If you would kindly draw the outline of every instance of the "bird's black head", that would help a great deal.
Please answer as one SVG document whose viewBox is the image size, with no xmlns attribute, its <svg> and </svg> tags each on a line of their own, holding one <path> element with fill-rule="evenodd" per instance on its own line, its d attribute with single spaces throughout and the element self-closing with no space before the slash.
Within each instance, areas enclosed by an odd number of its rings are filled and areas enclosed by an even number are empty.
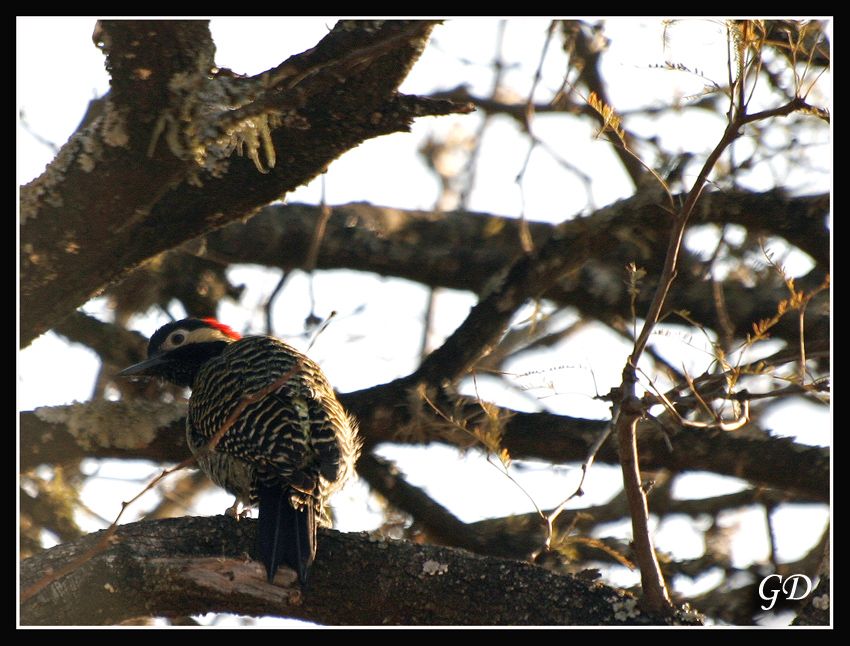
<svg viewBox="0 0 850 646">
<path fill-rule="evenodd" d="M 211 318 L 199 319 L 190 318 L 170 323 L 160 328 L 151 336 L 148 347 L 148 359 L 118 372 L 118 376 L 151 376 L 160 377 L 177 385 L 186 387 L 191 386 L 199 370 L 206 362 L 220 354 L 228 344 L 240 339 L 240 335 L 229 327 Z"/>
</svg>

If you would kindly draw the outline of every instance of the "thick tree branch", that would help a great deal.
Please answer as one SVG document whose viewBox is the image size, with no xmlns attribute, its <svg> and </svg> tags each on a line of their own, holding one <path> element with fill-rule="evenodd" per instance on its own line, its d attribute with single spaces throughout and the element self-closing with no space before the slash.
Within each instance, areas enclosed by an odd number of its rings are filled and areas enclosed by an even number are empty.
<svg viewBox="0 0 850 646">
<path fill-rule="evenodd" d="M 333 207 L 315 265 L 321 269 L 347 268 L 406 278 L 434 287 L 439 286 L 484 293 L 495 276 L 520 254 L 519 220 L 487 214 L 459 212 L 447 214 L 403 210 L 360 204 Z M 631 261 L 648 272 L 643 284 L 652 286 L 661 272 L 666 241 L 661 234 L 671 218 L 659 201 L 639 195 L 604 208 L 587 217 L 557 226 L 532 222 L 526 223 L 536 248 L 546 243 L 558 229 L 575 230 L 583 226 L 587 231 L 587 244 L 594 245 L 609 234 L 612 238 L 603 251 L 595 246 L 591 258 L 572 279 L 563 279 L 544 288 L 543 297 L 604 322 L 630 319 L 632 303 L 624 278 L 624 267 Z M 779 193 L 717 192 L 703 195 L 693 216 L 693 224 L 732 223 L 743 226 L 754 235 L 779 236 L 812 256 L 818 264 L 811 276 L 798 278 L 797 288 L 808 291 L 820 284 L 829 268 L 829 196 L 787 197 Z M 303 266 L 320 208 L 297 204 L 268 206 L 245 224 L 232 225 L 207 236 L 207 257 L 226 263 L 257 263 L 286 270 Z M 727 279 L 723 286 L 726 306 L 736 337 L 743 338 L 752 332 L 752 322 L 775 315 L 777 303 L 789 295 L 785 285 L 778 279 L 753 286 Z M 706 268 L 700 257 L 683 249 L 680 274 L 697 277 L 672 285 L 668 307 L 689 311 L 691 318 L 712 329 L 722 329 L 710 281 L 702 280 Z M 828 313 L 807 317 L 807 338 L 828 338 Z M 797 322 L 788 316 L 772 330 L 773 335 L 796 344 L 799 338 Z M 648 287 L 640 291 L 635 307 L 646 309 L 652 294 Z"/>
<path fill-rule="evenodd" d="M 95 351 L 104 363 L 122 367 L 141 361 L 146 358 L 147 340 L 144 336 L 137 332 L 130 331 L 119 325 L 107 323 L 78 310 L 74 312 L 53 328 L 54 332 L 65 337 L 69 342 L 81 344 Z"/>
<path fill-rule="evenodd" d="M 26 625 L 105 625 L 140 616 L 181 616 L 210 612 L 228 612 L 245 615 L 293 617 L 328 624 L 403 625 L 407 624 L 494 625 L 626 625 L 670 623 L 661 617 L 638 612 L 632 596 L 578 576 L 559 575 L 525 563 L 475 556 L 463 551 L 397 541 L 373 540 L 365 536 L 326 531 L 320 532 L 317 558 L 308 588 L 298 589 L 293 572 L 283 571 L 276 586 L 265 583 L 261 566 L 245 558 L 254 540 L 255 521 L 223 517 L 187 518 L 133 523 L 120 528 L 112 545 L 60 580 L 54 582 L 21 605 L 21 622 Z M 99 538 L 97 534 L 52 549 L 21 563 L 21 585 L 24 592 L 50 570 L 56 570 L 85 551 Z M 696 618 L 678 614 L 673 623 L 695 623 Z"/>
<path fill-rule="evenodd" d="M 415 117 L 472 109 L 439 101 L 398 96 L 396 90 L 427 41 L 433 21 L 342 22 L 308 53 L 309 60 L 295 87 L 284 93 L 278 83 L 260 95 L 262 83 L 214 72 L 213 49 L 206 21 L 103 21 L 100 35 L 113 77 L 113 89 L 103 115 L 73 136 L 44 175 L 22 188 L 21 267 L 21 338 L 24 346 L 122 274 L 151 257 L 231 221 L 241 219 L 322 172 L 333 159 L 368 138 L 408 129 Z M 269 137 L 248 150 L 253 160 L 237 157 L 227 141 L 209 141 L 210 134 L 239 107 L 263 100 L 264 123 L 246 125 L 247 131 Z M 287 61 L 295 69 L 299 56 Z"/>
<path fill-rule="evenodd" d="M 40 409 L 21 413 L 21 442 L 20 465 L 23 472 L 40 464 L 61 464 L 86 457 L 128 459 L 146 459 L 156 463 L 180 462 L 190 455 L 185 436 L 185 404 L 160 404 L 143 400 L 138 400 L 132 403 L 103 401 Z"/>
<path fill-rule="evenodd" d="M 185 441 L 185 407 L 137 402 L 98 402 L 21 413 L 20 467 L 25 470 L 41 464 L 59 464 L 84 457 L 147 459 L 159 463 L 179 462 L 190 456 Z M 789 438 L 775 438 L 754 429 L 735 432 L 707 429 L 669 429 L 662 431 L 656 423 L 643 423 L 638 437 L 641 469 L 649 470 L 665 468 L 675 472 L 704 471 L 746 479 L 755 485 L 787 490 L 820 501 L 828 501 L 830 488 L 829 448 L 802 445 Z M 358 418 L 367 446 L 382 443 L 423 444 L 435 441 L 463 447 L 474 446 L 469 435 L 449 426 L 429 408 L 415 402 L 399 381 L 340 396 L 342 403 Z M 539 459 L 554 463 L 583 462 L 590 447 L 609 422 L 542 413 L 522 413 L 505 409 L 496 410 L 504 421 L 502 444 L 514 459 Z M 436 400 L 443 409 L 466 421 L 471 431 L 481 422 L 481 402 L 447 394 Z M 597 463 L 619 464 L 614 442 L 610 439 L 603 444 L 596 458 Z"/>
</svg>

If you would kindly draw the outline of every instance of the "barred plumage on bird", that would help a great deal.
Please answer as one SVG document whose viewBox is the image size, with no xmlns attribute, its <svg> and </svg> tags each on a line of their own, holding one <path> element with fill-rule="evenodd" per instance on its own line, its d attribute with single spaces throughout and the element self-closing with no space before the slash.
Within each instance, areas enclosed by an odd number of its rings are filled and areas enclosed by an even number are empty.
<svg viewBox="0 0 850 646">
<path fill-rule="evenodd" d="M 236 504 L 259 505 L 259 528 L 254 556 L 264 563 L 270 583 L 282 562 L 296 570 L 302 585 L 307 579 L 308 569 L 316 556 L 316 526 L 328 524 L 327 500 L 352 474 L 361 446 L 355 421 L 343 408 L 318 364 L 282 341 L 269 336 L 241 336 L 227 326 L 208 318 L 176 321 L 159 328 L 150 339 L 147 360 L 121 371 L 119 376 L 155 376 L 192 389 L 186 427 L 188 444 L 202 470 L 215 482 L 237 498 Z M 281 381 L 281 385 L 255 401 L 250 398 Z"/>
</svg>

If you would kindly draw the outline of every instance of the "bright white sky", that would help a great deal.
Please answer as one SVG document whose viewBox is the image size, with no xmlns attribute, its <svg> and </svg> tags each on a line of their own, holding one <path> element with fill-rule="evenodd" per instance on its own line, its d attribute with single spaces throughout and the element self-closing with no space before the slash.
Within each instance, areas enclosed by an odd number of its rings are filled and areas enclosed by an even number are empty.
<svg viewBox="0 0 850 646">
<path fill-rule="evenodd" d="M 630 195 L 633 189 L 607 143 L 594 139 L 591 126 L 558 118 L 537 117 L 533 132 L 588 175 L 606 179 L 593 182 L 592 205 L 583 184 L 541 151 L 535 152 L 521 192 L 515 181 L 528 149 L 527 138 L 506 120 L 497 120 L 486 136 L 470 208 L 499 214 L 518 215 L 523 205 L 528 218 L 555 222 Z M 313 278 L 319 316 L 335 310 L 340 314 L 311 352 L 342 392 L 381 383 L 415 369 L 427 291 L 404 281 L 327 271 Z M 17 18 L 17 100 L 29 128 L 17 130 L 17 180 L 22 185 L 40 174 L 55 154 L 41 139 L 61 146 L 80 122 L 88 101 L 109 89 L 102 54 L 91 42 L 94 18 Z M 726 50 L 722 20 L 688 19 L 670 28 L 665 49 L 660 20 L 631 18 L 606 20 L 605 34 L 612 41 L 602 69 L 618 112 L 699 95 L 707 78 L 726 82 Z M 439 189 L 416 151 L 425 136 L 460 127 L 471 133 L 477 126 L 476 116 L 421 119 L 410 133 L 370 140 L 333 163 L 324 179 L 329 204 L 366 200 L 379 205 L 430 209 Z M 609 332 L 592 327 L 557 356 L 533 356 L 513 366 L 517 373 L 536 372 L 516 380 L 525 393 L 511 392 L 479 379 L 480 394 L 522 410 L 539 409 L 541 401 L 552 411 L 597 418 L 606 417 L 606 408 L 593 400 L 595 378 L 599 393 L 616 384 L 629 347 Z M 429 493 L 466 520 L 532 510 L 525 495 L 475 453 L 461 457 L 447 447 L 391 448 L 383 453 L 399 462 L 413 484 L 426 485 Z M 412 94 L 469 84 L 473 93 L 488 94 L 491 82 L 489 63 L 495 46 L 498 20 L 473 18 L 452 20 L 435 30 L 432 43 L 401 89 Z M 211 21 L 218 65 L 242 73 L 256 74 L 315 44 L 336 21 L 330 18 L 221 18 Z M 91 352 L 48 333 L 18 355 L 18 400 L 21 410 L 89 399 L 99 362 Z M 521 61 L 521 67 L 508 70 L 505 81 L 524 98 L 539 60 L 548 19 L 517 19 L 510 22 L 504 41 L 504 58 Z M 674 149 L 701 152 L 714 146 L 725 124 L 714 117 L 686 112 L 663 125 L 645 118 L 627 124 L 637 132 L 655 132 Z M 113 518 L 120 502 L 138 491 L 139 482 L 125 480 L 130 472 L 144 482 L 151 465 L 104 465 L 84 493 L 86 502 L 101 516 Z M 542 507 L 555 505 L 576 486 L 575 470 L 528 463 L 514 474 Z M 828 444 L 826 412 L 813 406 L 788 405 L 789 410 L 768 420 L 775 430 L 814 444 Z M 275 311 L 277 333 L 295 343 L 308 310 L 308 279 L 301 274 L 292 278 Z M 792 523 L 800 540 L 779 547 L 782 558 L 793 559 L 820 534 L 827 517 L 823 510 L 802 509 L 777 515 L 777 535 L 788 536 L 786 523 Z M 364 514 L 365 486 L 355 484 L 342 493 L 336 505 L 340 530 L 372 528 L 381 516 L 377 510 Z M 740 525 L 737 559 L 761 559 L 767 554 L 763 515 L 756 511 L 738 514 L 727 522 Z M 475 301 L 472 295 L 445 290 L 440 293 L 432 343 L 437 344 L 461 322 Z M 685 336 L 674 328 L 655 341 L 697 374 L 710 359 L 704 340 Z M 604 502 L 618 489 L 618 470 L 594 465 L 579 506 Z M 246 267 L 233 269 L 232 280 L 248 284 L 246 303 L 263 304 L 280 275 Z M 702 550 L 700 540 L 671 519 L 658 532 L 658 547 L 697 556 Z M 676 494 L 690 498 L 739 488 L 739 484 L 696 475 L 684 479 Z M 540 97 L 559 86 L 564 62 L 554 41 L 545 62 Z M 240 307 L 225 305 L 220 317 L 237 329 L 260 330 L 261 318 Z M 830 189 L 828 175 L 789 178 L 806 193 Z M 288 195 L 287 201 L 319 202 L 321 185 L 316 181 Z M 219 514 L 230 502 L 223 493 L 204 500 L 193 513 Z M 753 188 L 770 188 L 775 179 L 767 169 L 757 169 L 748 180 Z M 656 69 L 666 61 L 680 62 L 704 75 Z M 137 321 L 138 330 L 149 334 L 166 320 L 151 317 Z M 808 260 L 796 256 L 787 262 L 793 272 L 805 271 Z M 108 319 L 103 302 L 95 300 L 85 310 Z M 831 168 L 829 143 L 822 146 L 821 168 Z M 89 530 L 102 525 L 88 516 L 79 520 Z M 832 89 L 828 77 L 822 82 L 827 102 Z"/>
</svg>

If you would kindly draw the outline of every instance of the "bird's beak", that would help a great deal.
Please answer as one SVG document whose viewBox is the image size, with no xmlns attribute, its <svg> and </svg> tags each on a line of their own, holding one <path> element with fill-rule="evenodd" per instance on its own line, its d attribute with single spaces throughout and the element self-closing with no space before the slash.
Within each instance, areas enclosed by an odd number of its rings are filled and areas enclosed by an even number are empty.
<svg viewBox="0 0 850 646">
<path fill-rule="evenodd" d="M 160 355 L 152 357 L 146 360 L 128 367 L 119 372 L 116 376 L 120 377 L 137 376 L 151 376 L 151 370 L 170 362 Z"/>
</svg>

